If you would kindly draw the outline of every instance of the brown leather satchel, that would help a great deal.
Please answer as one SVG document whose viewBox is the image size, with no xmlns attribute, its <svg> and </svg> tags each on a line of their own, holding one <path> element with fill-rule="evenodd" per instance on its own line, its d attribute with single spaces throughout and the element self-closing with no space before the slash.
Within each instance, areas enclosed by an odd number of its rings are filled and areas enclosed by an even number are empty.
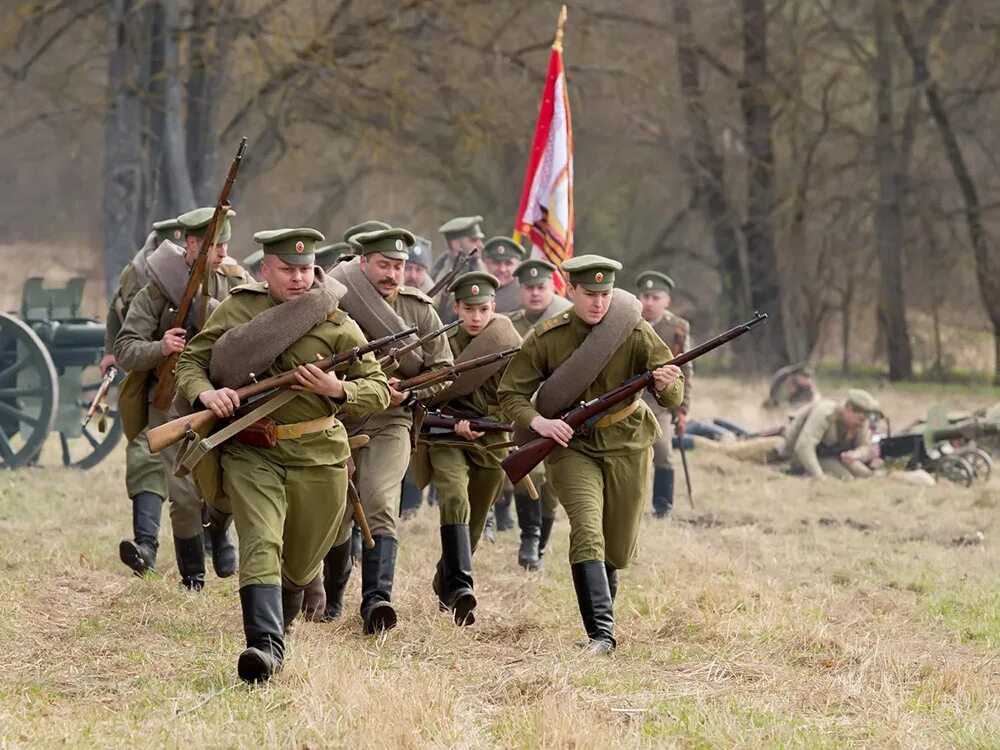
<svg viewBox="0 0 1000 750">
<path fill-rule="evenodd" d="M 264 417 L 247 427 L 235 435 L 234 439 L 244 444 L 261 448 L 273 448 L 277 445 L 276 426 L 274 420 L 268 417 Z"/>
</svg>

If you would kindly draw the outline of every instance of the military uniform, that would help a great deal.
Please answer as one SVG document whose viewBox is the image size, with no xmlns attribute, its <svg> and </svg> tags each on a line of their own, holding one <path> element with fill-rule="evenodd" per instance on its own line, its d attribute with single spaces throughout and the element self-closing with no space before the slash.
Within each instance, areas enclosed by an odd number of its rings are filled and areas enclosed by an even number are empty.
<svg viewBox="0 0 1000 750">
<path fill-rule="evenodd" d="M 126 489 L 132 504 L 132 538 L 123 540 L 119 544 L 119 558 L 138 575 L 155 568 L 155 564 L 163 499 L 167 497 L 167 485 L 162 460 L 150 453 L 143 432 L 126 444 Z M 174 218 L 153 223 L 153 230 L 133 260 L 121 272 L 118 286 L 110 301 L 106 317 L 105 354 L 113 354 L 115 340 L 123 324 L 132 300 L 149 281 L 145 267 L 148 256 L 166 239 L 180 240 L 182 233 L 181 225 Z"/>
<path fill-rule="evenodd" d="M 821 396 L 813 381 L 814 375 L 814 368 L 807 363 L 797 363 L 780 368 L 773 374 L 769 387 L 769 395 L 763 406 L 767 408 L 777 408 L 789 406 L 796 406 L 817 401 Z M 805 383 L 798 382 L 800 377 L 805 379 Z"/>
<path fill-rule="evenodd" d="M 504 483 L 504 475 L 499 463 L 508 451 L 498 446 L 506 442 L 504 433 L 487 433 L 472 442 L 457 435 L 424 438 L 414 462 L 425 465 L 418 475 L 418 485 L 431 481 L 438 492 L 442 550 L 434 579 L 434 589 L 443 608 L 452 611 L 456 624 L 473 624 L 476 603 L 472 570 L 472 556 L 483 533 L 490 508 L 496 500 Z M 495 315 L 474 338 L 461 326 L 449 332 L 448 340 L 452 354 L 457 360 L 475 341 L 479 346 L 468 357 L 494 353 L 519 345 L 521 339 L 507 319 Z M 460 413 L 492 418 L 500 412 L 496 393 L 505 365 L 501 364 L 490 372 L 471 371 L 464 376 L 483 380 L 469 393 L 456 392 L 456 397 L 445 400 L 450 389 L 434 400 Z M 492 301 L 498 284 L 496 278 L 486 273 L 471 272 L 459 276 L 449 289 L 458 302 L 477 305 Z"/>
<path fill-rule="evenodd" d="M 461 251 L 451 249 L 451 243 L 467 238 L 482 249 L 482 241 L 485 237 L 480 228 L 483 219 L 480 215 L 468 217 L 457 217 L 446 222 L 437 229 L 445 238 L 446 252 L 440 256 L 430 269 L 430 275 L 435 281 L 439 281 L 457 265 Z M 457 319 L 452 307 L 453 295 L 443 289 L 435 302 L 435 308 L 443 323 L 449 323 Z M 468 272 L 485 272 L 485 267 L 480 258 L 477 257 L 464 262 L 458 271 L 458 275 Z"/>
<path fill-rule="evenodd" d="M 845 404 L 870 415 L 881 413 L 878 403 L 870 394 L 860 389 L 850 389 L 844 402 L 826 399 L 811 403 L 795 413 L 778 450 L 779 457 L 791 460 L 793 473 L 805 474 L 817 478 L 829 475 L 841 479 L 866 478 L 872 476 L 872 471 L 866 464 L 872 461 L 876 455 L 871 440 L 871 432 L 868 420 L 854 430 L 844 423 L 843 412 Z M 846 463 L 842 462 L 840 456 L 843 452 L 852 452 L 856 460 Z"/>
<path fill-rule="evenodd" d="M 589 435 L 577 435 L 567 448 L 557 447 L 549 456 L 546 470 L 570 521 L 570 561 L 581 614 L 590 639 L 589 649 L 605 653 L 614 648 L 612 605 L 617 579 L 617 570 L 627 566 L 633 558 L 649 480 L 651 448 L 662 432 L 651 412 L 638 395 L 602 417 Z M 537 325 L 505 372 L 498 392 L 502 412 L 520 428 L 528 429 L 532 420 L 541 414 L 531 399 L 544 380 L 573 380 L 575 374 L 558 369 L 578 348 L 588 357 L 587 338 L 593 333 L 600 342 L 610 329 L 589 325 L 572 310 Z M 619 291 L 601 323 L 617 318 L 626 337 L 615 350 L 600 352 L 604 365 L 577 397 L 569 393 L 558 394 L 565 400 L 589 400 L 605 393 L 632 376 L 658 367 L 671 360 L 671 353 L 652 328 L 639 317 L 639 301 Z M 573 285 L 595 291 L 611 291 L 619 262 L 587 254 L 563 263 Z M 679 405 L 683 397 L 683 377 L 656 394 L 659 406 L 667 408 Z M 581 386 L 578 373 L 572 389 Z"/>
<path fill-rule="evenodd" d="M 274 447 L 260 447 L 229 439 L 221 448 L 222 486 L 231 504 L 240 543 L 240 593 L 247 647 L 239 659 L 239 675 L 248 682 L 267 678 L 282 665 L 284 650 L 284 608 L 282 587 L 295 594 L 316 577 L 345 514 L 349 449 L 346 430 L 337 417 L 343 407 L 359 413 L 379 411 L 387 406 L 390 397 L 386 379 L 371 353 L 354 363 L 341 377 L 345 393 L 343 402 L 305 390 L 268 416 L 278 425 Z M 202 393 L 215 387 L 209 379 L 214 345 L 222 334 L 281 304 L 271 296 L 267 283 L 252 283 L 238 289 L 215 311 L 202 331 L 186 347 L 177 366 L 177 391 L 193 405 Z M 263 376 L 274 375 L 315 360 L 318 353 L 326 356 L 366 343 L 363 333 L 345 312 L 337 310 L 287 347 Z M 254 237 L 270 253 L 293 265 L 312 265 L 318 232 L 305 229 L 259 232 Z"/>
<path fill-rule="evenodd" d="M 541 560 L 553 526 L 558 506 L 558 498 L 551 482 L 546 479 L 545 463 L 541 462 L 530 474 L 530 478 L 538 491 L 540 502 L 532 499 L 522 485 L 515 487 L 511 486 L 521 534 L 521 542 L 518 553 L 519 564 L 527 570 L 538 570 L 541 566 Z M 572 305 L 567 299 L 559 295 L 553 295 L 552 300 L 545 310 L 534 314 L 521 307 L 507 315 L 523 339 L 539 323 L 567 310 Z M 521 263 L 515 272 L 521 286 L 535 286 L 550 283 L 557 268 L 547 261 L 539 259 L 528 259 Z"/>
<path fill-rule="evenodd" d="M 181 296 L 187 271 L 183 251 L 177 246 L 163 244 L 150 257 L 151 274 L 154 278 L 133 299 L 123 326 L 115 341 L 115 357 L 132 377 L 145 377 L 149 427 L 157 427 L 171 420 L 176 415 L 158 408 L 151 402 L 157 381 L 155 369 L 163 358 L 160 345 L 165 333 L 174 326 L 175 308 L 170 295 Z M 202 535 L 202 500 L 191 480 L 174 476 L 173 469 L 179 447 L 173 445 L 159 454 L 166 470 L 171 519 L 178 565 L 183 585 L 195 591 L 204 585 L 205 564 L 205 550 Z M 212 300 L 222 301 L 232 289 L 252 280 L 238 264 L 225 262 L 209 275 L 208 294 Z M 232 542 L 224 528 L 214 529 L 211 540 L 213 565 L 221 578 L 235 573 L 236 556 Z M 203 234 L 214 209 L 204 207 L 178 217 L 189 236 Z M 228 217 L 219 239 L 220 243 L 227 242 L 231 233 Z M 166 290 L 160 286 L 168 276 L 179 285 L 180 289 Z M 196 308 L 201 300 L 200 293 L 193 304 Z M 153 267 L 163 267 L 158 276 Z"/>
<path fill-rule="evenodd" d="M 671 511 L 673 504 L 675 474 L 672 462 L 672 443 L 674 435 L 674 410 L 660 408 L 652 394 L 646 392 L 643 397 L 657 419 L 663 434 L 654 444 L 653 459 L 654 474 L 653 479 L 653 506 L 656 517 L 664 517 Z M 649 321 L 655 333 L 668 345 L 674 357 L 692 348 L 689 322 L 666 309 L 658 321 Z M 639 293 L 658 292 L 672 293 L 674 282 L 669 276 L 655 271 L 647 271 L 637 276 L 636 285 Z M 690 411 L 693 370 L 693 364 L 690 362 L 682 366 L 685 386 L 683 400 L 675 410 L 686 415 Z"/>
<path fill-rule="evenodd" d="M 407 469 L 411 450 L 412 412 L 401 404 L 360 420 L 345 419 L 351 435 L 367 435 L 370 441 L 354 453 L 354 480 L 376 547 L 371 550 L 362 550 L 362 592 L 361 611 L 365 632 L 373 633 L 393 626 L 397 618 L 391 602 L 397 544 L 396 518 L 399 510 L 402 481 Z M 339 617 L 344 589 L 351 572 L 350 548 L 353 519 L 346 518 L 325 561 L 324 575 L 327 597 L 327 617 Z M 419 337 L 442 326 L 430 298 L 418 290 L 402 286 L 383 300 L 404 325 L 417 325 Z M 407 247 L 413 245 L 413 234 L 401 229 L 388 229 L 355 235 L 352 239 L 358 243 L 365 257 L 377 254 L 400 261 L 407 257 Z M 447 342 L 440 336 L 427 341 L 414 355 L 422 371 L 451 364 Z M 379 292 L 362 274 L 359 260 L 335 268 L 332 276 L 348 283 L 366 286 L 368 295 L 379 296 Z M 369 338 L 377 338 L 372 322 L 359 313 L 353 317 Z M 413 399 L 431 395 L 445 386 L 436 385 L 412 394 Z M 352 311 L 351 303 L 346 297 L 341 306 Z"/>
<path fill-rule="evenodd" d="M 417 287 L 426 294 L 430 292 L 434 285 L 434 280 L 430 272 L 430 267 L 433 262 L 432 247 L 431 241 L 418 235 L 414 235 L 415 243 L 409 250 L 409 257 L 407 261 L 407 266 L 419 266 L 427 270 L 423 280 Z"/>
<path fill-rule="evenodd" d="M 526 258 L 528 252 L 520 244 L 508 237 L 498 236 L 486 241 L 483 250 L 484 263 L 487 269 L 495 275 L 492 264 L 508 262 L 518 264 Z M 496 313 L 507 314 L 513 312 L 521 307 L 520 284 L 516 275 L 511 281 L 498 287 L 496 293 Z"/>
</svg>

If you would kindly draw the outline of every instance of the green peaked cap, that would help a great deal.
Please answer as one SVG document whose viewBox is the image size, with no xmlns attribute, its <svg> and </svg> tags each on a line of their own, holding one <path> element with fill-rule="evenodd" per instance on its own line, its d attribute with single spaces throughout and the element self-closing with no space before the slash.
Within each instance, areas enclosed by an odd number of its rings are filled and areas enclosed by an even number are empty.
<svg viewBox="0 0 1000 750">
<path fill-rule="evenodd" d="M 504 260 L 508 259 L 519 262 L 527 256 L 527 252 L 524 247 L 509 237 L 498 236 L 490 239 L 485 243 L 483 251 L 484 258 L 492 260 Z"/>
<path fill-rule="evenodd" d="M 415 242 L 409 251 L 408 263 L 426 268 L 429 268 L 432 262 L 432 245 L 431 241 L 418 235 L 414 235 Z"/>
<path fill-rule="evenodd" d="M 343 232 L 343 241 L 348 241 L 355 235 L 385 230 L 392 228 L 390 224 L 377 220 L 366 220 L 350 227 Z"/>
<path fill-rule="evenodd" d="M 475 271 L 465 273 L 456 278 L 449 288 L 450 292 L 454 293 L 456 301 L 463 301 L 469 304 L 478 304 L 486 302 L 494 298 L 500 281 L 490 273 Z"/>
<path fill-rule="evenodd" d="M 357 243 L 353 243 L 344 241 L 326 245 L 316 248 L 314 252 L 316 264 L 325 267 L 336 265 L 345 256 L 351 259 L 360 247 Z"/>
<path fill-rule="evenodd" d="M 262 245 L 263 255 L 274 255 L 290 265 L 303 266 L 315 264 L 315 244 L 324 240 L 324 235 L 317 230 L 309 228 L 287 228 L 256 232 L 253 236 L 254 240 Z"/>
<path fill-rule="evenodd" d="M 622 269 L 622 263 L 602 256 L 592 255 L 576 256 L 563 262 L 563 270 L 569 274 L 569 282 L 574 285 L 578 285 L 590 291 L 606 291 L 614 287 L 615 273 Z"/>
<path fill-rule="evenodd" d="M 869 392 L 858 388 L 852 388 L 847 391 L 845 402 L 857 411 L 864 412 L 868 414 L 881 415 L 882 411 L 880 404 Z"/>
<path fill-rule="evenodd" d="M 408 248 L 415 243 L 414 235 L 406 229 L 400 228 L 390 228 L 382 230 L 358 234 L 351 237 L 352 241 L 360 245 L 360 254 L 366 256 L 374 253 L 378 253 L 395 260 L 407 260 L 409 256 Z"/>
<path fill-rule="evenodd" d="M 664 291 L 671 292 L 675 285 L 673 280 L 665 274 L 657 271 L 649 270 L 641 273 L 637 276 L 636 285 L 640 292 Z"/>
<path fill-rule="evenodd" d="M 480 228 L 480 224 L 483 220 L 483 216 L 469 216 L 465 217 L 457 217 L 450 220 L 441 225 L 438 230 L 441 233 L 449 240 L 466 236 L 481 239 L 485 237 Z"/>
<path fill-rule="evenodd" d="M 152 228 L 155 233 L 158 243 L 167 240 L 180 244 L 184 236 L 184 231 L 183 226 L 176 217 L 159 221 L 153 222 Z"/>
<path fill-rule="evenodd" d="M 195 209 L 179 215 L 176 220 L 185 229 L 185 236 L 192 236 L 201 237 L 204 233 L 214 214 L 215 208 L 210 206 Z M 231 236 L 231 224 L 230 219 L 236 215 L 235 210 L 229 209 L 226 213 L 218 239 L 219 243 L 229 242 Z"/>
<path fill-rule="evenodd" d="M 543 284 L 548 280 L 552 279 L 557 269 L 555 265 L 545 260 L 536 258 L 532 258 L 522 262 L 515 271 L 516 276 L 521 285 L 535 286 Z"/>
</svg>

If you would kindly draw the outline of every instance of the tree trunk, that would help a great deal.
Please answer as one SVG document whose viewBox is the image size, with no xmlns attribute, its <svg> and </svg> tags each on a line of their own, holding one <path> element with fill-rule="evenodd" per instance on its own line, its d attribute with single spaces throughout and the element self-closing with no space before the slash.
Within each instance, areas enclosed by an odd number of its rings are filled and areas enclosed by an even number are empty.
<svg viewBox="0 0 1000 750">
<path fill-rule="evenodd" d="M 982 301 L 993 326 L 995 351 L 994 382 L 1000 385 L 1000 262 L 991 259 L 990 251 L 983 227 L 981 207 L 977 188 L 969 171 L 961 148 L 945 108 L 936 84 L 930 73 L 927 61 L 926 47 L 917 40 L 902 10 L 900 0 L 893 0 L 893 18 L 895 26 L 913 66 L 915 79 L 922 86 L 929 110 L 941 137 L 945 155 L 952 170 L 964 203 L 966 224 L 975 259 L 976 273 Z"/>
<path fill-rule="evenodd" d="M 197 2 L 193 4 L 191 26 L 194 30 L 190 37 L 187 95 L 186 130 L 187 160 L 196 201 L 205 205 L 217 199 L 219 175 L 215 173 L 218 149 L 217 132 L 217 107 L 222 80 L 223 40 L 217 30 L 216 18 L 229 16 L 231 4 L 225 1 L 218 8 L 215 3 Z"/>
<path fill-rule="evenodd" d="M 745 316 L 749 306 L 749 290 L 740 256 L 740 241 L 735 216 L 725 191 L 724 160 L 715 145 L 703 104 L 698 59 L 695 47 L 689 0 L 673 0 L 673 15 L 679 30 L 677 36 L 677 54 L 681 94 L 683 98 L 691 143 L 691 156 L 683 161 L 692 179 L 692 191 L 699 197 L 698 202 L 711 229 L 721 287 L 719 305 L 720 323 L 726 325 Z"/>
<path fill-rule="evenodd" d="M 140 69 L 140 62 L 144 47 L 142 43 L 142 14 L 137 12 L 135 0 L 111 0 L 108 4 L 108 108 L 105 121 L 104 188 L 102 202 L 104 241 L 103 254 L 105 281 L 109 296 L 114 292 L 121 269 L 131 260 L 144 235 L 146 221 L 141 206 L 143 190 L 143 171 L 141 104 L 135 75 Z"/>
<path fill-rule="evenodd" d="M 745 129 L 745 141 L 748 159 L 747 188 L 747 214 L 745 229 L 751 301 L 754 308 L 767 313 L 770 318 L 767 325 L 762 328 L 754 349 L 757 369 L 773 370 L 789 362 L 784 326 L 784 318 L 772 224 L 775 197 L 774 193 L 775 161 L 772 137 L 772 113 L 766 89 L 770 79 L 767 57 L 767 20 L 765 0 L 742 0 L 744 65 L 741 98 Z"/>
<path fill-rule="evenodd" d="M 878 318 L 886 338 L 890 381 L 909 380 L 912 376 L 912 357 L 905 314 L 902 253 L 901 187 L 898 156 L 894 140 L 892 48 L 887 36 L 887 0 L 880 0 L 875 12 L 876 57 L 875 64 L 876 92 L 876 126 L 875 147 L 879 173 L 879 196 L 875 219 L 875 238 L 880 270 Z"/>
<path fill-rule="evenodd" d="M 179 50 L 180 16 L 177 4 L 172 0 L 161 0 L 164 23 L 164 55 L 163 144 L 164 172 L 169 189 L 171 214 L 176 215 L 197 206 L 188 166 L 184 112 L 184 91 Z"/>
</svg>

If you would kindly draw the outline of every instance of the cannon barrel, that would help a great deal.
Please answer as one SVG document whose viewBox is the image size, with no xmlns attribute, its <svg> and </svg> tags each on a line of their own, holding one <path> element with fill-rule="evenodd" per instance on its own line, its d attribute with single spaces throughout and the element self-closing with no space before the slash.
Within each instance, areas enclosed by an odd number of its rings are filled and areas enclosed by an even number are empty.
<svg viewBox="0 0 1000 750">
<path fill-rule="evenodd" d="M 57 369 L 68 367 L 88 367 L 99 362 L 103 353 L 105 333 L 105 325 L 99 321 L 83 318 L 65 320 L 36 322 L 31 325 L 48 350 Z"/>
<path fill-rule="evenodd" d="M 961 439 L 972 439 L 985 436 L 1000 434 L 1000 424 L 993 422 L 968 421 L 933 430 L 928 435 L 933 442 L 940 442 Z"/>
</svg>

